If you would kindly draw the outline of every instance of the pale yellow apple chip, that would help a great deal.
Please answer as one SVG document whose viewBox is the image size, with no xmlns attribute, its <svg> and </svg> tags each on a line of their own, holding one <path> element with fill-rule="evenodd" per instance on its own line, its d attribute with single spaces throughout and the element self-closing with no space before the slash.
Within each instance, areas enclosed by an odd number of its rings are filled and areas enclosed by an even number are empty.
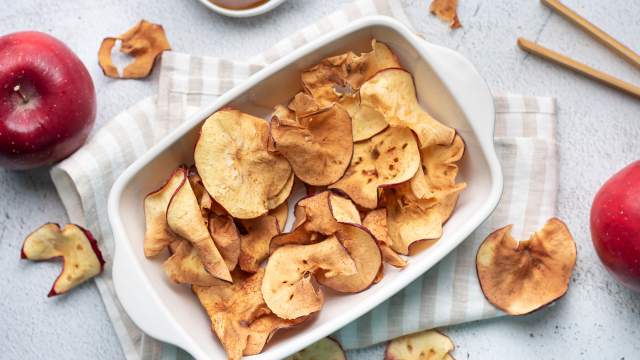
<svg viewBox="0 0 640 360">
<path fill-rule="evenodd" d="M 386 349 L 384 360 L 443 360 L 452 359 L 451 353 L 454 349 L 454 345 L 450 338 L 436 330 L 427 330 L 397 338 L 389 342 Z"/>
<path fill-rule="evenodd" d="M 260 264 L 269 256 L 269 247 L 272 237 L 280 233 L 279 224 L 277 219 L 274 215 L 266 214 L 254 219 L 246 219 L 240 221 L 244 230 L 241 234 L 241 247 L 239 259 L 239 263 L 240 269 L 247 272 L 254 273 L 260 268 Z"/>
<path fill-rule="evenodd" d="M 163 251 L 170 243 L 179 239 L 169 228 L 166 219 L 166 213 L 168 205 L 175 192 L 182 184 L 186 180 L 185 173 L 186 169 L 180 167 L 174 171 L 166 182 L 158 189 L 146 196 L 144 200 L 145 227 L 144 244 L 144 253 L 146 257 L 152 257 L 157 255 Z"/>
<path fill-rule="evenodd" d="M 212 275 L 222 280 L 231 281 L 231 276 L 226 264 L 220 253 L 216 247 L 202 216 L 198 202 L 189 182 L 185 179 L 173 196 L 169 204 L 167 211 L 167 222 L 172 232 L 190 242 L 198 252 L 206 270 Z M 184 175 L 186 179 L 186 171 Z"/>
<path fill-rule="evenodd" d="M 275 149 L 288 160 L 296 176 L 307 184 L 319 186 L 331 184 L 336 181 L 343 175 L 349 164 L 353 150 L 351 120 L 346 110 L 340 106 L 336 105 L 322 111 L 301 118 L 282 106 L 277 107 L 271 122 L 271 134 L 275 143 Z"/>
<path fill-rule="evenodd" d="M 384 261 L 395 267 L 402 268 L 406 266 L 407 262 L 394 251 L 391 247 L 391 240 L 389 239 L 387 227 L 387 210 L 384 208 L 370 211 L 363 219 L 363 226 L 366 227 L 377 240 Z"/>
<path fill-rule="evenodd" d="M 576 246 L 570 231 L 562 221 L 556 218 L 550 218 L 544 226 L 525 241 L 517 241 L 511 235 L 511 225 L 497 230 L 488 236 L 480 246 L 476 258 L 477 272 L 482 290 L 489 302 L 510 315 L 524 315 L 539 309 L 563 296 L 567 291 L 576 260 Z"/>
<path fill-rule="evenodd" d="M 293 184 L 291 167 L 285 158 L 267 150 L 269 138 L 269 125 L 265 120 L 231 109 L 224 109 L 218 111 L 208 118 L 203 125 L 194 152 L 195 165 L 208 193 L 235 218 L 248 219 L 257 217 L 278 206 L 287 199 L 290 191 L 289 183 Z"/>
<path fill-rule="evenodd" d="M 352 95 L 345 95 L 339 100 L 339 104 L 345 108 L 351 117 L 352 127 L 352 137 L 354 142 L 362 141 L 370 138 L 386 129 L 388 125 L 382 114 L 370 107 L 365 105 L 362 105 L 358 94 Z"/>
<path fill-rule="evenodd" d="M 58 224 L 48 223 L 43 225 L 27 236 L 21 250 L 21 258 L 36 261 L 57 259 L 62 258 L 63 264 L 61 272 L 55 281 L 47 296 L 50 297 L 62 294 L 99 274 L 103 271 L 105 261 L 94 237 L 89 231 L 75 224 L 68 224 L 61 230 Z"/>
<path fill-rule="evenodd" d="M 107 37 L 102 42 L 98 54 L 99 64 L 106 76 L 114 78 L 119 78 L 132 79 L 143 78 L 149 75 L 158 56 L 164 51 L 171 49 L 162 26 L 142 20 L 126 32 L 116 37 Z M 134 57 L 134 61 L 125 67 L 121 76 L 112 61 L 111 51 L 115 45 L 117 40 L 121 40 L 120 52 Z"/>
<path fill-rule="evenodd" d="M 339 224 L 335 236 L 346 249 L 356 265 L 357 271 L 355 274 L 344 274 L 335 276 L 327 277 L 320 273 L 317 276 L 319 283 L 340 292 L 349 293 L 354 293 L 362 291 L 370 287 L 378 276 L 382 265 L 382 256 L 376 240 L 364 227 L 354 224 Z"/>
<path fill-rule="evenodd" d="M 420 155 L 415 138 L 411 130 L 399 127 L 391 127 L 368 140 L 354 144 L 354 154 L 349 167 L 343 177 L 329 188 L 340 190 L 347 195 L 358 205 L 367 209 L 375 209 L 378 205 L 378 190 L 381 188 L 406 182 L 412 178 L 420 166 Z"/>
<path fill-rule="evenodd" d="M 455 137 L 455 130 L 442 124 L 426 112 L 419 104 L 416 97 L 416 91 L 411 74 L 401 69 L 387 69 L 378 73 L 361 86 L 360 92 L 361 103 L 372 108 L 383 115 L 386 121 L 392 126 L 408 127 L 416 133 L 418 137 L 420 148 L 428 147 L 435 144 L 440 145 L 450 145 Z"/>
<path fill-rule="evenodd" d="M 189 284 L 205 286 L 211 286 L 223 282 L 206 271 L 197 250 L 187 240 L 180 240 L 173 254 L 163 263 L 163 267 L 167 276 L 174 282 L 180 284 Z"/>
<path fill-rule="evenodd" d="M 441 190 L 445 190 L 450 189 L 455 186 L 455 181 L 459 169 L 456 163 L 461 160 L 465 150 L 465 146 L 461 137 L 456 135 L 451 145 L 444 146 L 440 145 L 433 145 L 421 150 L 422 165 L 423 173 L 425 177 L 428 190 L 426 196 L 431 196 Z"/>
<path fill-rule="evenodd" d="M 209 232 L 216 246 L 230 271 L 234 270 L 236 268 L 240 254 L 241 241 L 240 234 L 232 217 L 227 215 L 217 215 L 210 212 L 208 224 Z"/>
<path fill-rule="evenodd" d="M 432 0 L 430 7 L 430 12 L 435 15 L 442 20 L 449 22 L 450 29 L 456 29 L 462 27 L 457 14 L 457 0 Z"/>
<path fill-rule="evenodd" d="M 320 340 L 304 349 L 289 357 L 285 360 L 347 360 L 346 356 L 340 344 L 335 340 L 327 337 Z"/>
<path fill-rule="evenodd" d="M 304 245 L 287 245 L 276 249 L 269 258 L 261 288 L 264 300 L 271 311 L 280 318 L 287 319 L 294 319 L 312 314 L 320 310 L 324 302 L 324 296 L 315 283 L 315 275 L 322 274 L 326 279 L 341 275 L 351 275 L 357 273 L 357 267 L 347 251 L 335 236 L 332 236 L 316 244 Z"/>
</svg>

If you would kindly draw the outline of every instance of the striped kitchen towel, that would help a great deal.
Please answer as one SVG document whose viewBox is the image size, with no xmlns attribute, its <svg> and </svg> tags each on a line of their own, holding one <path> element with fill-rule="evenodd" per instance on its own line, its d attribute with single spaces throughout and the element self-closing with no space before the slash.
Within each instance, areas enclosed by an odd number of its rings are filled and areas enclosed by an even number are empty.
<svg viewBox="0 0 640 360">
<path fill-rule="evenodd" d="M 273 48 L 244 62 L 170 52 L 163 54 L 158 97 L 144 99 L 108 122 L 74 155 L 52 168 L 51 175 L 71 221 L 87 227 L 97 234 L 107 262 L 104 274 L 95 280 L 127 359 L 172 359 L 189 357 L 183 351 L 157 341 L 141 332 L 122 309 L 114 292 L 110 267 L 113 251 L 113 238 L 107 216 L 107 197 L 113 183 L 125 168 L 200 107 L 207 104 L 263 67 L 322 33 L 341 26 L 357 18 L 369 15 L 388 15 L 410 25 L 398 2 L 393 0 L 360 0 L 277 43 Z M 495 142 L 504 173 L 504 194 L 494 214 L 467 240 L 435 267 L 402 291 L 361 318 L 334 334 L 347 349 L 360 348 L 415 331 L 497 316 L 501 314 L 484 299 L 476 278 L 474 260 L 478 244 L 492 229 L 514 223 L 514 236 L 523 238 L 540 226 L 555 213 L 557 185 L 557 157 L 555 141 L 555 100 L 550 98 L 501 95 L 495 97 L 496 115 Z"/>
</svg>

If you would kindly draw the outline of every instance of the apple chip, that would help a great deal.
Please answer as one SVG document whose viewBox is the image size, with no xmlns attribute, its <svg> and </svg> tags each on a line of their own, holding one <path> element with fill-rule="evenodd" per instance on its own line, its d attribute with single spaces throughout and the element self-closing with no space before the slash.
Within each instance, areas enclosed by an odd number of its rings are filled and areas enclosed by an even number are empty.
<svg viewBox="0 0 640 360">
<path fill-rule="evenodd" d="M 186 169 L 179 167 L 173 173 L 163 186 L 147 195 L 144 200 L 145 227 L 144 244 L 144 253 L 146 257 L 153 257 L 160 253 L 172 242 L 179 239 L 169 228 L 166 219 L 166 211 L 169 203 L 174 193 L 182 184 L 185 180 L 185 173 Z"/>
<path fill-rule="evenodd" d="M 212 212 L 209 216 L 208 226 L 210 234 L 216 246 L 230 271 L 234 270 L 237 265 L 240 254 L 241 241 L 240 234 L 232 217 L 227 215 L 217 215 Z"/>
<path fill-rule="evenodd" d="M 354 144 L 354 153 L 351 163 L 344 176 L 337 182 L 329 187 L 341 191 L 347 195 L 358 205 L 367 209 L 375 209 L 378 205 L 378 189 L 384 187 L 405 182 L 412 178 L 420 166 L 420 155 L 414 135 L 408 128 L 391 127 L 366 141 Z"/>
<path fill-rule="evenodd" d="M 56 224 L 48 223 L 43 225 L 27 236 L 21 250 L 21 258 L 34 261 L 49 260 L 59 258 L 63 258 L 63 266 L 61 272 L 55 281 L 48 295 L 50 297 L 62 294 L 102 272 L 105 261 L 94 237 L 89 231 L 75 224 L 68 224 L 62 229 Z"/>
<path fill-rule="evenodd" d="M 203 218 L 196 198 L 189 181 L 183 181 L 182 185 L 176 191 L 169 204 L 167 211 L 167 222 L 171 230 L 177 235 L 189 241 L 197 251 L 203 263 L 206 270 L 212 275 L 222 280 L 231 281 L 231 277 L 227 266 L 220 253 L 216 247 Z M 186 171 L 184 175 L 186 178 Z"/>
<path fill-rule="evenodd" d="M 164 51 L 171 49 L 162 26 L 142 20 L 127 32 L 115 37 L 107 37 L 102 42 L 98 54 L 99 64 L 106 76 L 116 78 L 134 79 L 147 77 L 150 73 L 158 56 Z M 120 52 L 134 57 L 134 61 L 125 67 L 121 76 L 112 59 L 111 52 L 117 40 L 121 41 Z"/>
<path fill-rule="evenodd" d="M 416 98 L 416 91 L 411 74 L 401 69 L 387 69 L 378 73 L 366 82 L 360 89 L 361 103 L 372 108 L 383 115 L 386 121 L 392 126 L 408 127 L 417 134 L 421 149 L 435 144 L 442 145 L 450 145 L 455 137 L 455 130 L 442 124 L 436 120 L 421 107 Z"/>
<path fill-rule="evenodd" d="M 279 248 L 271 255 L 267 264 L 261 289 L 265 303 L 274 314 L 283 319 L 294 319 L 308 315 L 320 310 L 324 302 L 324 296 L 315 283 L 314 275 L 322 274 L 327 279 L 341 275 L 350 275 L 358 273 L 356 265 L 348 253 L 335 236 L 332 236 L 318 243 L 307 245 L 287 245 Z"/>
<path fill-rule="evenodd" d="M 276 208 L 269 211 L 269 214 L 274 216 L 278 222 L 278 226 L 279 232 L 280 232 L 284 231 L 288 217 L 289 208 L 287 202 L 285 202 Z"/>
<path fill-rule="evenodd" d="M 384 360 L 421 360 L 425 359 L 442 360 L 453 359 L 449 353 L 454 350 L 454 345 L 450 338 L 436 330 L 428 330 L 400 337 L 393 340 L 388 343 L 385 353 Z"/>
<path fill-rule="evenodd" d="M 260 264 L 269 256 L 269 246 L 272 238 L 280 232 L 278 221 L 276 217 L 272 215 L 267 214 L 254 219 L 246 219 L 240 221 L 244 230 L 241 236 L 241 247 L 239 259 L 239 267 L 244 271 L 254 273 L 260 268 Z"/>
<path fill-rule="evenodd" d="M 217 284 L 221 281 L 206 271 L 203 263 L 196 249 L 186 240 L 180 240 L 173 254 L 163 263 L 163 267 L 167 276 L 174 282 L 180 284 L 190 284 L 204 286 L 211 286 Z"/>
<path fill-rule="evenodd" d="M 457 0 L 432 0 L 430 7 L 430 12 L 435 15 L 442 20 L 449 22 L 450 29 L 456 29 L 462 27 L 457 14 Z"/>
<path fill-rule="evenodd" d="M 249 326 L 249 333 L 247 339 L 247 343 L 243 353 L 243 355 L 254 355 L 260 353 L 266 344 L 270 340 L 277 330 L 284 329 L 297 325 L 305 321 L 308 318 L 304 317 L 292 320 L 288 320 L 282 319 L 270 313 L 267 315 L 263 315 L 252 322 Z"/>
<path fill-rule="evenodd" d="M 347 360 L 346 356 L 340 344 L 336 340 L 327 337 L 320 340 L 304 349 L 289 357 L 285 360 Z"/>
<path fill-rule="evenodd" d="M 382 266 L 382 255 L 375 239 L 365 228 L 359 225 L 349 224 L 340 224 L 335 236 L 341 243 L 347 251 L 355 263 L 358 271 L 354 274 L 340 274 L 335 276 L 325 277 L 322 272 L 317 275 L 318 280 L 321 284 L 340 292 L 349 293 L 361 292 L 371 286 L 379 274 Z"/>
<path fill-rule="evenodd" d="M 363 220 L 363 226 L 366 227 L 377 240 L 384 261 L 397 268 L 404 268 L 408 263 L 391 248 L 391 240 L 389 239 L 387 227 L 387 210 L 383 208 L 370 211 Z"/>
<path fill-rule="evenodd" d="M 346 110 L 337 105 L 325 110 L 303 117 L 297 116 L 282 106 L 277 107 L 271 122 L 271 134 L 275 143 L 276 150 L 288 160 L 296 176 L 306 183 L 318 186 L 327 185 L 336 181 L 343 175 L 349 164 L 353 150 L 351 120 Z"/>
<path fill-rule="evenodd" d="M 304 92 L 300 92 L 294 96 L 294 97 L 288 105 L 288 109 L 294 112 L 296 116 L 300 117 L 304 117 L 318 112 L 322 110 L 320 106 L 312 96 Z"/>
<path fill-rule="evenodd" d="M 381 114 L 369 106 L 362 105 L 358 94 L 353 95 L 345 95 L 340 99 L 339 104 L 345 108 L 351 118 L 352 126 L 352 137 L 354 142 L 362 141 L 368 139 L 377 134 L 385 130 L 389 125 Z"/>
<path fill-rule="evenodd" d="M 231 109 L 224 109 L 215 113 L 207 119 L 203 125 L 194 152 L 195 165 L 209 194 L 235 218 L 244 219 L 255 218 L 278 206 L 286 200 L 293 184 L 291 167 L 285 158 L 267 150 L 269 135 L 269 125 L 265 120 Z"/>
<path fill-rule="evenodd" d="M 523 315 L 534 311 L 556 300 L 566 293 L 576 260 L 576 246 L 568 227 L 558 218 L 550 218 L 544 226 L 525 241 L 517 241 L 511 235 L 511 225 L 497 230 L 486 238 L 478 250 L 476 261 L 478 275 L 483 293 L 492 304 L 511 315 Z"/>
<path fill-rule="evenodd" d="M 208 223 L 209 214 L 214 206 L 214 202 L 213 200 L 204 187 L 201 177 L 197 174 L 197 170 L 192 166 L 189 170 L 188 175 L 188 179 L 198 202 L 203 217 Z"/>
</svg>

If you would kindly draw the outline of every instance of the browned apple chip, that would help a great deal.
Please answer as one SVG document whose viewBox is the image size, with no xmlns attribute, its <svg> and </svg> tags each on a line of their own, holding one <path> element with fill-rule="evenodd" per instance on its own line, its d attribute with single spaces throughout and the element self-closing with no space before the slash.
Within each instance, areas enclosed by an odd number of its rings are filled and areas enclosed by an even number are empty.
<svg viewBox="0 0 640 360">
<path fill-rule="evenodd" d="M 284 231 L 288 217 L 289 208 L 287 202 L 285 202 L 276 208 L 269 211 L 269 214 L 274 216 L 278 222 L 279 233 L 280 232 Z"/>
<path fill-rule="evenodd" d="M 188 179 L 198 202 L 203 217 L 208 223 L 209 214 L 214 206 L 214 202 L 213 200 L 204 187 L 201 177 L 197 174 L 197 170 L 192 166 L 189 170 L 188 175 Z"/>
<path fill-rule="evenodd" d="M 173 254 L 163 263 L 163 267 L 168 277 L 174 282 L 180 284 L 190 284 L 204 286 L 211 286 L 220 283 L 221 281 L 206 271 L 197 250 L 187 240 L 180 240 Z"/>
<path fill-rule="evenodd" d="M 449 22 L 450 29 L 456 29 L 462 27 L 457 14 L 457 0 L 432 0 L 430 7 L 430 12 L 435 15 L 442 20 Z"/>
<path fill-rule="evenodd" d="M 235 218 L 244 219 L 255 218 L 280 205 L 288 197 L 290 190 L 289 184 L 293 185 L 291 167 L 285 158 L 277 154 L 267 151 L 269 132 L 269 125 L 265 120 L 231 109 L 224 109 L 217 112 L 207 119 L 203 125 L 194 152 L 195 165 L 209 194 Z"/>
<path fill-rule="evenodd" d="M 144 253 L 146 257 L 153 257 L 160 253 L 172 242 L 179 239 L 169 228 L 166 219 L 166 213 L 168 205 L 174 193 L 182 184 L 185 180 L 185 168 L 181 167 L 175 170 L 163 186 L 147 195 L 144 200 L 145 227 L 144 244 Z"/>
<path fill-rule="evenodd" d="M 287 245 L 279 248 L 269 257 L 261 289 L 266 304 L 273 313 L 282 319 L 294 319 L 308 315 L 320 310 L 324 302 L 324 296 L 315 283 L 314 275 L 321 274 L 327 279 L 341 275 L 349 275 L 357 273 L 357 267 L 349 254 L 335 236 L 332 236 L 316 244 L 304 245 Z"/>
<path fill-rule="evenodd" d="M 435 330 L 428 330 L 396 338 L 388 343 L 385 353 L 384 360 L 414 360 L 435 359 L 442 360 L 453 359 L 449 353 L 454 350 L 454 345 L 450 338 Z"/>
<path fill-rule="evenodd" d="M 353 293 L 362 291 L 370 287 L 378 276 L 382 265 L 382 255 L 375 239 L 365 228 L 359 225 L 351 224 L 340 224 L 338 229 L 335 234 L 336 237 L 346 249 L 356 265 L 357 273 L 346 275 L 348 274 L 326 277 L 320 272 L 317 276 L 318 280 L 321 284 L 340 292 L 349 293 Z"/>
<path fill-rule="evenodd" d="M 212 275 L 222 280 L 231 281 L 231 276 L 228 268 L 220 253 L 216 247 L 203 218 L 201 214 L 199 205 L 190 184 L 186 179 L 186 172 L 184 172 L 185 179 L 172 197 L 167 210 L 167 222 L 173 233 L 189 241 L 197 251 L 207 271 Z"/>
<path fill-rule="evenodd" d="M 260 353 L 266 344 L 270 340 L 277 330 L 284 329 L 297 325 L 305 321 L 308 317 L 302 317 L 297 319 L 291 320 L 282 319 L 270 313 L 267 315 L 263 315 L 252 322 L 249 326 L 249 334 L 247 338 L 247 343 L 243 353 L 243 355 L 254 355 Z"/>
<path fill-rule="evenodd" d="M 394 251 L 391 247 L 391 240 L 389 239 L 387 227 L 387 210 L 383 208 L 370 211 L 363 220 L 363 226 L 366 227 L 377 240 L 384 261 L 395 267 L 402 268 L 406 266 L 407 262 Z"/>
<path fill-rule="evenodd" d="M 368 139 L 384 130 L 388 127 L 388 124 L 382 115 L 371 107 L 361 104 L 359 94 L 352 95 L 345 95 L 340 99 L 339 104 L 345 108 L 351 117 L 352 127 L 352 137 L 354 142 L 362 141 Z"/>
<path fill-rule="evenodd" d="M 241 239 L 238 230 L 232 217 L 227 215 L 217 215 L 214 213 L 210 213 L 208 225 L 210 234 L 216 246 L 230 271 L 234 270 L 237 265 L 240 254 Z"/>
<path fill-rule="evenodd" d="M 511 225 L 497 230 L 487 237 L 478 250 L 476 261 L 478 276 L 482 290 L 489 302 L 510 315 L 523 315 L 534 311 L 558 299 L 566 293 L 576 260 L 576 246 L 568 227 L 558 218 L 550 218 L 544 226 L 525 241 L 517 241 L 511 235 Z"/>
<path fill-rule="evenodd" d="M 271 124 L 271 134 L 275 142 L 275 147 L 277 151 L 287 158 L 296 176 L 306 183 L 318 186 L 331 184 L 340 178 L 344 173 L 349 164 L 353 150 L 351 120 L 346 110 L 339 106 L 332 106 L 331 108 L 303 117 L 287 114 L 287 108 L 279 107 L 274 114 Z"/>
<path fill-rule="evenodd" d="M 98 54 L 99 64 L 106 76 L 114 78 L 119 78 L 132 79 L 143 78 L 149 75 L 158 56 L 164 51 L 171 49 L 162 26 L 142 20 L 127 32 L 115 37 L 107 37 L 102 42 Z M 121 76 L 112 61 L 111 51 L 115 45 L 117 40 L 121 41 L 120 52 L 134 57 L 134 61 L 125 67 Z"/>
<path fill-rule="evenodd" d="M 421 149 L 435 144 L 440 145 L 450 145 L 455 137 L 455 130 L 442 124 L 436 120 L 421 107 L 416 98 L 416 92 L 411 74 L 401 69 L 385 69 L 368 80 L 360 89 L 361 103 L 372 108 L 383 115 L 386 121 L 392 126 L 408 127 L 416 133 L 418 138 Z"/>
<path fill-rule="evenodd" d="M 346 356 L 340 344 L 335 340 L 327 337 L 320 340 L 295 354 L 290 356 L 285 360 L 347 360 Z"/>
<path fill-rule="evenodd" d="M 239 259 L 239 265 L 242 270 L 251 273 L 255 272 L 260 268 L 260 264 L 268 257 L 271 238 L 280 233 L 278 221 L 276 217 L 272 215 L 267 214 L 254 219 L 246 219 L 240 221 L 245 231 L 241 236 L 241 247 Z"/>
<path fill-rule="evenodd" d="M 461 137 L 456 135 L 452 144 L 447 146 L 435 145 L 425 148 L 421 150 L 422 163 L 426 184 L 429 189 L 427 196 L 431 196 L 440 190 L 445 190 L 450 189 L 456 185 L 455 182 L 458 172 L 458 165 L 456 164 L 462 157 L 464 153 L 465 147 L 464 143 Z"/>
<path fill-rule="evenodd" d="M 378 204 L 378 188 L 402 183 L 411 179 L 420 167 L 420 155 L 414 135 L 408 128 L 391 127 L 366 141 L 354 144 L 354 154 L 350 165 L 343 177 L 329 188 L 340 190 L 347 195 L 358 205 L 367 209 L 375 209 Z"/>
<path fill-rule="evenodd" d="M 304 92 L 300 92 L 295 95 L 292 101 L 288 104 L 288 109 L 294 112 L 296 116 L 300 117 L 304 117 L 318 112 L 323 110 L 312 96 Z"/>
</svg>

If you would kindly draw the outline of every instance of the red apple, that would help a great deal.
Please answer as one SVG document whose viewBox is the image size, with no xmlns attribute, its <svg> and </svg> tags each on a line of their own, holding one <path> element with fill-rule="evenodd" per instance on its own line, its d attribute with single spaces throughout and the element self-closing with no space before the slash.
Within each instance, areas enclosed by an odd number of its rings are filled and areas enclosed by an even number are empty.
<svg viewBox="0 0 640 360">
<path fill-rule="evenodd" d="M 53 163 L 68 156 L 84 143 L 95 121 L 96 109 L 96 98 L 94 86 L 88 71 L 80 60 L 65 44 L 53 37 L 43 33 L 30 31 L 13 33 L 0 37 L 0 165 L 12 169 L 26 169 Z"/>
<path fill-rule="evenodd" d="M 640 291 L 640 161 L 636 161 L 618 172 L 603 185 L 596 195 L 591 210 L 591 231 L 593 244 L 602 262 L 615 278 L 624 285 L 636 291 Z"/>
</svg>

